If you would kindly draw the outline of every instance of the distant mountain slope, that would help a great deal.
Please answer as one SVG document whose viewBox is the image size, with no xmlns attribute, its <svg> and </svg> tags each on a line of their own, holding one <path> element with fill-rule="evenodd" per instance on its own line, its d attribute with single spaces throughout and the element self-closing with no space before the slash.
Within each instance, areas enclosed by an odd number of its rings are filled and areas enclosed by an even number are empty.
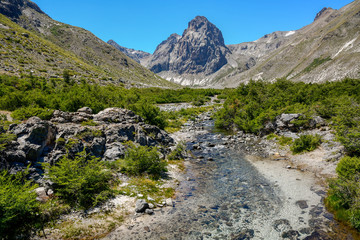
<svg viewBox="0 0 360 240">
<path fill-rule="evenodd" d="M 139 50 L 132 49 L 124 47 L 123 47 L 118 44 L 113 40 L 109 40 L 107 43 L 113 46 L 122 52 L 126 55 L 134 60 L 139 63 L 141 63 L 141 60 L 146 58 L 150 56 L 152 54 Z"/>
<path fill-rule="evenodd" d="M 65 52 L 73 57 L 83 67 L 75 66 L 71 67 L 72 64 L 58 64 L 57 53 L 53 56 L 54 61 L 49 60 L 49 64 L 42 64 L 38 67 L 36 60 L 31 68 L 36 72 L 40 71 L 42 76 L 59 75 L 65 66 L 77 73 L 77 78 L 86 77 L 90 77 L 95 80 L 104 81 L 110 79 L 110 82 L 115 83 L 126 80 L 131 82 L 148 85 L 167 86 L 174 86 L 173 84 L 159 77 L 150 71 L 126 56 L 120 51 L 104 42 L 88 31 L 83 29 L 55 21 L 43 12 L 40 9 L 36 4 L 28 0 L 1 0 L 0 5 L 0 12 L 22 27 L 37 35 L 41 39 L 46 38 L 47 42 L 43 41 L 42 49 L 38 49 L 42 55 L 46 55 L 48 48 L 47 44 L 48 40 L 62 49 L 57 52 Z M 34 51 L 28 52 L 26 47 L 21 51 L 25 51 L 24 56 L 30 56 Z M 10 68 L 2 64 L 0 67 L 3 71 Z M 20 71 L 26 64 L 23 66 L 12 66 Z M 26 39 L 19 38 L 20 44 L 25 45 L 21 42 Z M 9 41 L 2 37 L 0 41 Z M 86 68 L 86 70 L 80 71 L 81 68 Z M 34 58 L 38 58 L 36 52 Z M 13 51 L 12 54 L 17 54 Z M 45 61 L 48 58 L 44 57 Z M 70 62 L 66 59 L 65 62 Z"/>
<path fill-rule="evenodd" d="M 245 71 L 242 66 L 233 66 L 227 65 L 212 79 L 211 83 L 221 86 L 236 86 L 241 82 L 245 82 L 251 79 L 263 79 L 268 81 L 284 77 L 294 81 L 315 82 L 334 81 L 342 79 L 345 77 L 360 78 L 360 1 L 357 0 L 338 10 L 327 8 L 322 9 L 317 15 L 313 23 L 297 31 L 285 33 L 285 34 L 292 34 L 279 42 L 280 46 L 259 57 L 255 65 Z M 250 44 L 254 44 L 258 47 L 260 42 L 266 40 L 263 38 Z M 281 38 L 271 40 L 273 44 Z M 229 46 L 229 49 L 236 53 L 233 47 Z M 242 47 L 240 43 L 236 48 Z M 240 59 L 233 55 L 234 59 Z M 267 51 L 261 51 L 262 54 Z"/>
</svg>

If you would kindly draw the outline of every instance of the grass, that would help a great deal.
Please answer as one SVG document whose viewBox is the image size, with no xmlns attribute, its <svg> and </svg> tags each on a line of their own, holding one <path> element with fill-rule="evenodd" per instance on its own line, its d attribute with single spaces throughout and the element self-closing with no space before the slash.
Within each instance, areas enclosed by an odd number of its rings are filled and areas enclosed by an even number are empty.
<svg viewBox="0 0 360 240">
<path fill-rule="evenodd" d="M 169 198 L 173 196 L 175 192 L 174 188 L 161 187 L 164 183 L 163 181 L 159 180 L 154 180 L 144 177 L 133 177 L 135 178 L 131 178 L 128 182 L 128 185 L 124 186 L 119 189 L 124 195 L 133 196 L 131 197 L 138 196 L 138 194 L 140 194 L 144 196 L 142 197 L 137 197 L 139 198 L 148 199 L 148 196 L 149 197 L 155 200 L 149 202 L 157 203 L 161 203 L 162 200 L 165 199 Z"/>
<path fill-rule="evenodd" d="M 301 72 L 305 73 L 308 73 L 317 67 L 326 62 L 332 60 L 330 57 L 325 57 L 327 58 L 317 58 L 313 60 L 314 61 Z"/>
</svg>

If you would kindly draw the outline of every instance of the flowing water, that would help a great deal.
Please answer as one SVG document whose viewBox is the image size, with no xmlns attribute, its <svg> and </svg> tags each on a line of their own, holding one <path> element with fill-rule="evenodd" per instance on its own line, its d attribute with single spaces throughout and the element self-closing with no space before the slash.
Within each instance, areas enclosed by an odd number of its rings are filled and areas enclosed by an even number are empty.
<svg viewBox="0 0 360 240">
<path fill-rule="evenodd" d="M 225 145 L 222 135 L 213 132 L 213 122 L 209 120 L 200 122 L 206 131 L 196 136 L 196 141 L 187 144 L 187 149 L 192 150 L 193 156 L 187 163 L 186 180 L 181 182 L 178 188 L 173 207 L 166 207 L 156 210 L 154 215 L 146 215 L 134 217 L 131 223 L 127 223 L 108 235 L 106 239 L 329 239 L 321 235 L 326 232 L 331 221 L 331 215 L 324 210 L 323 202 L 324 192 L 315 188 L 313 179 L 305 174 L 298 171 L 282 169 L 273 173 L 258 171 L 254 164 L 248 161 L 244 154 Z M 271 174 L 284 174 L 286 180 L 282 182 L 271 180 Z M 195 144 L 197 149 L 193 150 Z"/>
</svg>

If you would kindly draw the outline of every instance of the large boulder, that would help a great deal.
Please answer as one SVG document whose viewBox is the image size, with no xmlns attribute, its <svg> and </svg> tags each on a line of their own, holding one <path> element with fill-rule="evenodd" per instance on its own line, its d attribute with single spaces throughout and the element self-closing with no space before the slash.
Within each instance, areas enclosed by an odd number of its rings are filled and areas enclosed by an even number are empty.
<svg viewBox="0 0 360 240">
<path fill-rule="evenodd" d="M 11 154 L 12 157 L 19 158 L 25 153 L 26 159 L 35 162 L 41 154 L 45 146 L 54 144 L 57 131 L 56 126 L 51 123 L 44 121 L 37 117 L 33 117 L 24 123 L 17 125 L 11 125 L 10 132 L 16 135 L 18 144 L 17 149 L 13 149 L 17 154 Z M 22 160 L 25 161 L 25 159 Z"/>
<path fill-rule="evenodd" d="M 134 123 L 138 123 L 143 121 L 140 116 L 136 115 L 135 113 L 129 110 L 120 108 L 108 108 L 94 115 L 94 121 L 102 123 L 127 123 L 125 124 Z"/>
</svg>

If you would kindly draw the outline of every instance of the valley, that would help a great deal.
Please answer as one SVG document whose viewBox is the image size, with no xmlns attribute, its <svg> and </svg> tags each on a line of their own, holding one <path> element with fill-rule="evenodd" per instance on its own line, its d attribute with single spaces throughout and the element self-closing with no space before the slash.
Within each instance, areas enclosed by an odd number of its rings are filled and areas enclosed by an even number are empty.
<svg viewBox="0 0 360 240">
<path fill-rule="evenodd" d="M 271 32 L 256 41 L 227 45 L 220 29 L 205 16 L 195 15 L 181 35 L 173 33 L 151 53 L 121 46 L 114 39 L 105 42 L 88 30 L 54 20 L 31 0 L 0 0 L 0 240 L 17 239 L 248 239 L 324 239 L 360 239 L 360 64 L 360 0 L 356 0 L 339 9 L 324 7 L 315 17 L 312 23 L 297 30 Z"/>
</svg>

